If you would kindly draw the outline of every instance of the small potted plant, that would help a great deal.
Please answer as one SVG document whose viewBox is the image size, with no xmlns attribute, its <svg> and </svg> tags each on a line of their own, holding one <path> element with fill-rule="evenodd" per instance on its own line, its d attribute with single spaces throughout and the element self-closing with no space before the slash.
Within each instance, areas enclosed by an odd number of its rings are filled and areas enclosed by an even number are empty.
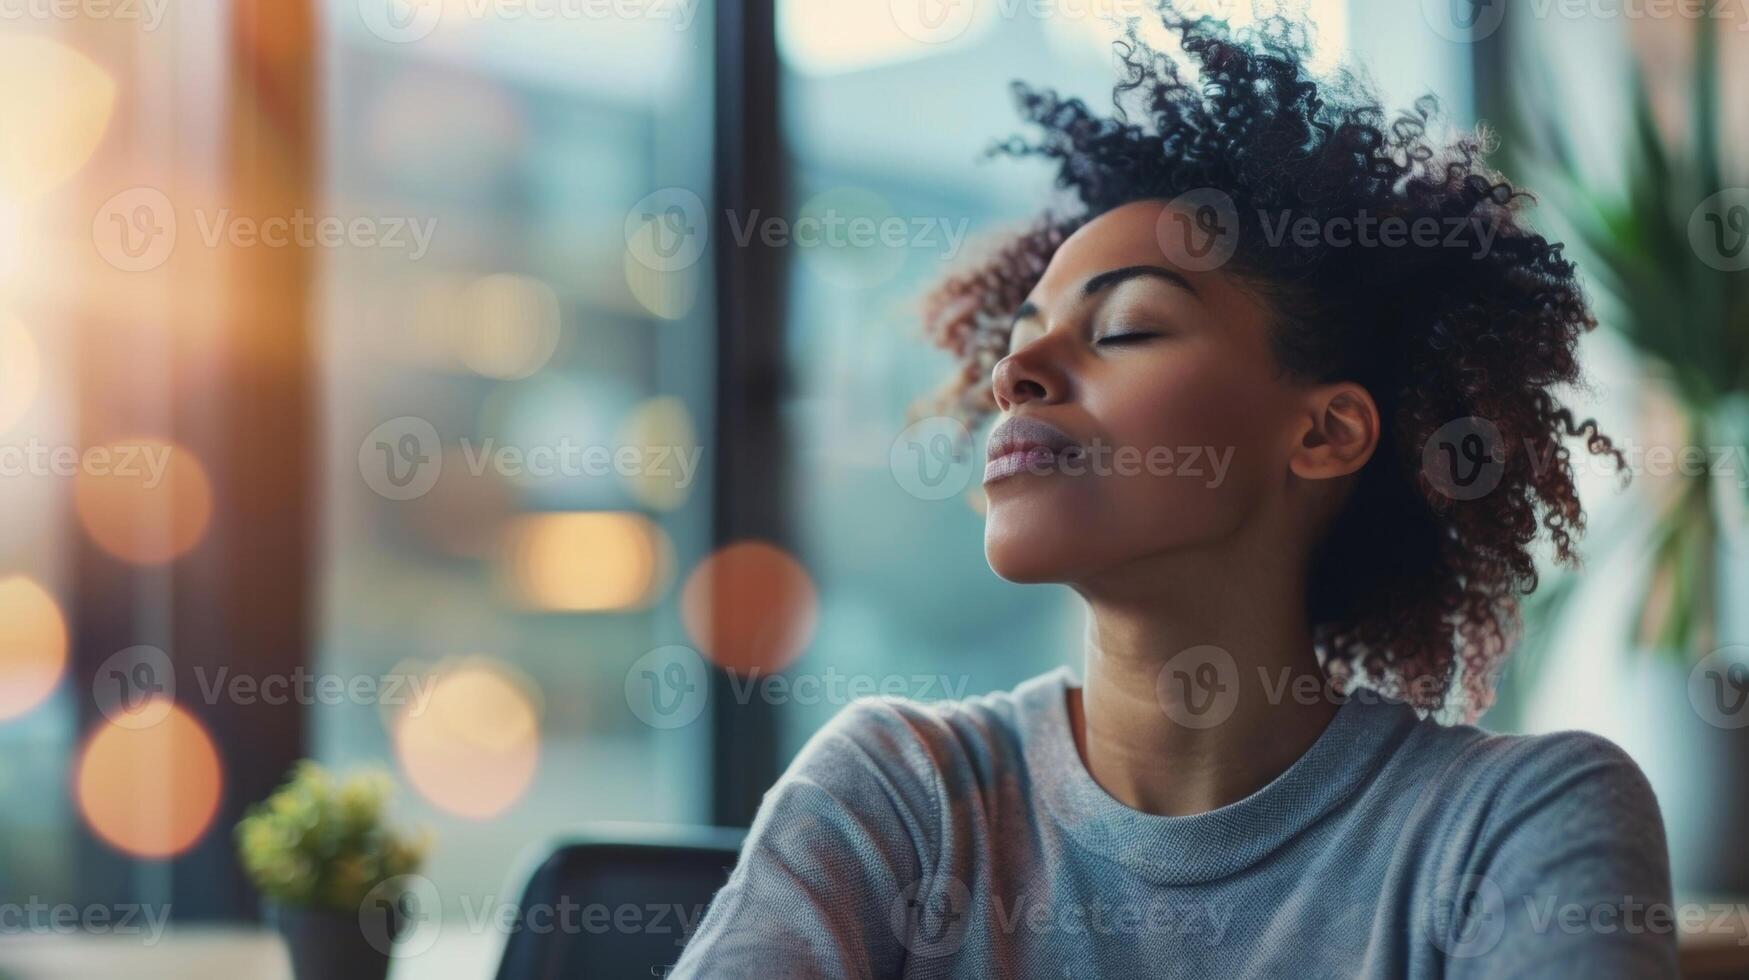
<svg viewBox="0 0 1749 980">
<path fill-rule="evenodd" d="M 308 759 L 297 764 L 286 782 L 264 801 L 253 806 L 235 828 L 243 868 L 264 899 L 264 912 L 286 941 L 297 980 L 383 980 L 388 971 L 390 948 L 408 916 L 401 904 L 409 878 L 423 864 L 429 836 L 401 834 L 385 825 L 385 812 L 393 787 L 388 775 L 378 770 L 362 770 L 338 777 Z"/>
</svg>

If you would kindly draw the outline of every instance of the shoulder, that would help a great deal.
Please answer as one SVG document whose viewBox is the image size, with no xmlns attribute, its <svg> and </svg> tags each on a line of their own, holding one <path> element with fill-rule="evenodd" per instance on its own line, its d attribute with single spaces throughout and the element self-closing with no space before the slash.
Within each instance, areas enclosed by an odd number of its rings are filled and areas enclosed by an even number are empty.
<svg viewBox="0 0 1749 980">
<path fill-rule="evenodd" d="M 1624 834 L 1661 833 L 1661 821 L 1655 796 L 1641 768 L 1622 748 L 1603 736 L 1580 730 L 1531 735 L 1490 733 L 1469 725 L 1444 725 L 1425 720 L 1418 723 L 1407 744 L 1419 767 L 1455 798 L 1468 802 L 1487 823 L 1496 825 L 1540 814 L 1541 822 L 1605 824 Z"/>
<path fill-rule="evenodd" d="M 1483 875 L 1528 893 L 1577 894 L 1598 888 L 1647 900 L 1667 900 L 1669 885 L 1665 834 L 1657 798 L 1639 765 L 1620 747 L 1601 735 L 1576 730 L 1534 735 L 1492 734 L 1470 726 L 1445 726 L 1421 720 L 1402 747 L 1415 774 L 1417 810 L 1430 819 L 1422 826 L 1447 843 L 1433 849 L 1456 863 L 1445 869 Z"/>
<path fill-rule="evenodd" d="M 850 768 L 869 770 L 895 785 L 925 784 L 946 790 L 952 784 L 1019 761 L 1021 732 L 1027 693 L 1054 675 L 1043 675 L 1012 690 L 946 700 L 927 701 L 890 697 L 863 697 L 846 704 L 805 743 L 792 764 L 791 773 L 823 776 Z"/>
<path fill-rule="evenodd" d="M 888 697 L 860 697 L 841 708 L 808 739 L 772 792 L 797 783 L 822 788 L 851 802 L 864 803 L 873 793 L 935 832 L 943 828 L 949 800 L 967 803 L 989 798 L 1003 779 L 1010 780 L 1025 767 L 1023 732 L 1054 690 L 1060 699 L 1061 670 L 1027 680 L 1011 690 L 933 701 Z"/>
</svg>

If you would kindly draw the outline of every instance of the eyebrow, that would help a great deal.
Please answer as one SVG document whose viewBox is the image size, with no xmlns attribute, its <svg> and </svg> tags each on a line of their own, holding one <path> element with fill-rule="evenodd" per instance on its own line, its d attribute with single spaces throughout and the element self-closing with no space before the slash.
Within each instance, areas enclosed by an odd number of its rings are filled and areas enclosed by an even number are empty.
<svg viewBox="0 0 1749 980">
<path fill-rule="evenodd" d="M 1183 275 L 1165 267 L 1150 265 L 1133 265 L 1100 273 L 1088 279 L 1084 285 L 1082 293 L 1083 298 L 1089 297 L 1102 290 L 1133 278 L 1144 277 L 1158 278 L 1174 284 L 1195 295 L 1197 291 Z"/>
<path fill-rule="evenodd" d="M 1182 274 L 1164 267 L 1144 264 L 1122 267 L 1099 273 L 1087 279 L 1082 288 L 1082 299 L 1090 297 L 1101 291 L 1133 278 L 1150 277 L 1169 282 L 1196 295 L 1196 289 Z M 1039 312 L 1037 305 L 1029 301 L 1022 304 L 1016 311 L 1010 323 L 1011 328 L 1022 319 L 1036 316 Z"/>
</svg>

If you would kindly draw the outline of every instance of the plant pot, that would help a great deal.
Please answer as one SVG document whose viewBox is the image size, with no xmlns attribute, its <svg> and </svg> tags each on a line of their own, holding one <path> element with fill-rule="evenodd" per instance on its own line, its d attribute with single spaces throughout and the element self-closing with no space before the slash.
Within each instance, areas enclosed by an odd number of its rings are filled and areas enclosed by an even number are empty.
<svg viewBox="0 0 1749 980">
<path fill-rule="evenodd" d="M 265 904 L 266 916 L 286 942 L 295 980 L 386 980 L 390 965 L 389 944 L 393 940 L 367 936 L 358 914 L 329 909 L 286 905 L 270 902 Z M 391 931 L 398 932 L 398 923 Z"/>
</svg>

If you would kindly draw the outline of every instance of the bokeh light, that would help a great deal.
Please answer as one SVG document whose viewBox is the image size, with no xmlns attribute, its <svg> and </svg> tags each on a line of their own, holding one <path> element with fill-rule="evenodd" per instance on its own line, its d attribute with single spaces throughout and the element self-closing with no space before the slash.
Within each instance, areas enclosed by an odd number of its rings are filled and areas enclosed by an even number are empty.
<svg viewBox="0 0 1749 980">
<path fill-rule="evenodd" d="M 535 609 L 576 612 L 605 612 L 646 608 L 660 594 L 670 575 L 672 550 L 664 531 L 644 516 L 628 512 L 578 512 L 529 515 L 514 520 L 507 529 L 503 559 L 511 590 L 518 601 Z"/>
<path fill-rule="evenodd" d="M 687 578 L 680 601 L 684 626 L 693 643 L 722 668 L 744 674 L 756 671 L 767 673 L 784 669 L 802 653 L 812 638 L 818 616 L 817 589 L 806 569 L 784 550 L 767 542 L 750 540 L 727 545 L 700 562 Z"/>
<path fill-rule="evenodd" d="M 204 537 L 211 520 L 213 499 L 211 485 L 201 462 L 187 448 L 159 439 L 128 439 L 87 450 L 74 481 L 74 502 L 81 524 L 96 544 L 121 560 L 139 564 L 161 564 L 190 551 Z"/>
<path fill-rule="evenodd" d="M 22 201 L 40 195 L 68 179 L 85 165 L 102 139 L 114 107 L 116 84 L 97 64 L 75 50 L 37 35 L 0 33 L 0 193 Z"/>
<path fill-rule="evenodd" d="M 124 718 L 105 722 L 90 738 L 80 756 L 75 777 L 76 802 L 84 821 L 99 838 L 118 850 L 141 858 L 165 858 L 181 853 L 197 842 L 210 826 L 219 806 L 223 783 L 222 768 L 214 743 L 201 723 L 180 706 L 150 700 L 135 710 L 139 712 L 165 712 L 161 721 L 134 728 Z"/>
<path fill-rule="evenodd" d="M 623 256 L 627 285 L 637 303 L 654 316 L 671 321 L 680 320 L 693 310 L 700 294 L 701 280 L 699 265 L 695 264 L 672 270 L 652 269 L 637 257 L 642 254 L 649 254 L 655 250 L 651 241 L 657 233 L 655 224 L 647 222 L 628 244 Z"/>
<path fill-rule="evenodd" d="M 551 287 L 536 278 L 500 274 L 482 277 L 469 285 L 464 293 L 459 328 L 455 340 L 460 361 L 474 371 L 487 377 L 506 380 L 527 377 L 545 365 L 557 348 L 562 327 L 559 300 Z"/>
<path fill-rule="evenodd" d="M 16 424 L 32 404 L 40 386 L 41 363 L 36 341 L 22 323 L 12 318 L 0 319 L 0 434 Z"/>
<path fill-rule="evenodd" d="M 33 579 L 22 575 L 0 577 L 0 722 L 17 717 L 31 710 L 48 697 L 60 680 L 66 664 L 68 635 L 62 611 L 53 596 Z"/>
<path fill-rule="evenodd" d="M 683 400 L 671 396 L 646 399 L 629 413 L 615 441 L 619 446 L 635 446 L 645 450 L 645 458 L 659 463 L 622 477 L 629 492 L 641 504 L 652 509 L 667 511 L 676 509 L 684 503 L 692 487 L 701 479 L 702 453 L 691 418 Z"/>
<path fill-rule="evenodd" d="M 471 819 L 485 819 L 498 815 L 520 799 L 532 780 L 538 763 L 540 709 L 533 684 L 499 661 L 473 657 L 438 671 L 425 702 L 413 698 L 394 721 L 393 736 L 397 756 L 410 782 L 423 797 L 442 810 Z"/>
</svg>

